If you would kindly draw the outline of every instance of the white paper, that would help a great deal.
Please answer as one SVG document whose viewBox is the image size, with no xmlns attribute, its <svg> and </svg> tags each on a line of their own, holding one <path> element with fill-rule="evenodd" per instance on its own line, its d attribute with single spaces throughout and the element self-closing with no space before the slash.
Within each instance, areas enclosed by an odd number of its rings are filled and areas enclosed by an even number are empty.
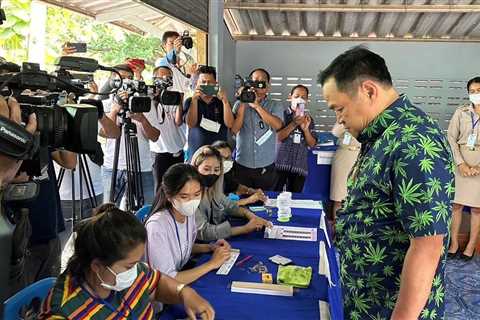
<svg viewBox="0 0 480 320">
<path fill-rule="evenodd" d="M 270 137 L 273 133 L 272 134 L 272 130 L 269 130 L 263 134 L 256 142 L 256 144 L 260 146 L 264 144 Z"/>
<path fill-rule="evenodd" d="M 206 130 L 212 132 L 217 133 L 220 131 L 221 125 L 217 122 L 211 120 L 204 117 L 203 116 L 199 126 Z"/>
<path fill-rule="evenodd" d="M 477 135 L 474 133 L 473 133 L 469 135 L 467 139 L 467 142 L 466 146 L 470 148 L 476 147 L 475 146 L 475 144 L 477 139 Z"/>
<path fill-rule="evenodd" d="M 301 134 L 299 133 L 294 133 L 293 140 L 294 143 L 296 144 L 300 144 L 301 140 Z"/>
<path fill-rule="evenodd" d="M 328 164 L 326 165 L 331 164 L 335 152 L 333 151 L 321 151 L 317 152 L 317 165 Z"/>
<path fill-rule="evenodd" d="M 264 237 L 268 239 L 290 240 L 299 241 L 313 241 L 313 242 L 317 241 L 317 228 L 294 227 L 286 226 L 282 226 L 274 225 L 273 227 L 265 229 Z"/>
<path fill-rule="evenodd" d="M 217 270 L 216 274 L 221 275 L 227 275 L 230 271 L 231 269 L 234 265 L 239 256 L 240 252 L 240 250 L 238 249 L 233 249 L 233 247 L 230 251 L 230 258 L 222 264 L 222 266 Z"/>
<path fill-rule="evenodd" d="M 330 320 L 331 318 L 330 314 L 329 305 L 327 302 L 320 300 L 319 301 L 319 308 L 320 320 Z"/>
<path fill-rule="evenodd" d="M 320 229 L 323 230 L 326 240 L 327 238 L 328 247 L 330 248 L 331 246 L 328 234 L 326 223 L 325 217 L 325 213 L 323 211 L 320 218 Z"/>
<path fill-rule="evenodd" d="M 324 276 L 327 278 L 330 287 L 335 286 L 335 285 L 331 280 L 330 270 L 329 266 L 329 262 L 327 253 L 324 241 L 320 241 L 319 246 L 319 274 Z"/>
<path fill-rule="evenodd" d="M 309 200 L 295 199 L 290 201 L 290 207 L 292 208 L 305 209 L 323 209 L 322 203 L 319 201 L 313 200 Z M 272 207 L 276 207 L 277 205 L 277 200 L 275 199 L 268 199 L 266 203 L 265 202 L 265 206 Z"/>
</svg>

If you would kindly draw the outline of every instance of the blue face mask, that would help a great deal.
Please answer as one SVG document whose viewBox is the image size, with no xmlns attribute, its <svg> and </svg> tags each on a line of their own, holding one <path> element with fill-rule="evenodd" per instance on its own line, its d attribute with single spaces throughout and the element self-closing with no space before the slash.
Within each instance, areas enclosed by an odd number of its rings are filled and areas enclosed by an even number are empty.
<svg viewBox="0 0 480 320">
<path fill-rule="evenodd" d="M 173 49 L 167 53 L 166 57 L 169 63 L 173 64 L 174 65 L 176 64 L 177 60 L 176 50 L 174 49 Z"/>
</svg>

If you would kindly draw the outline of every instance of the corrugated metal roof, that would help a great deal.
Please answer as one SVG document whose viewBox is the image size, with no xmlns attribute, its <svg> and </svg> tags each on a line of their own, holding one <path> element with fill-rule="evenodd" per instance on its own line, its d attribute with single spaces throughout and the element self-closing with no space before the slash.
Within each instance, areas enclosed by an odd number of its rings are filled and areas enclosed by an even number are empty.
<svg viewBox="0 0 480 320">
<path fill-rule="evenodd" d="M 176 14 L 168 7 L 166 8 L 167 12 L 161 10 L 154 4 L 161 5 L 156 1 L 146 1 L 148 4 L 142 1 L 134 0 L 40 0 L 41 2 L 65 8 L 91 17 L 100 22 L 111 23 L 134 32 L 142 34 L 148 34 L 159 37 L 167 30 L 175 30 L 182 33 L 188 21 L 181 21 Z M 190 12 L 195 12 L 193 22 L 198 22 L 199 16 L 208 11 L 208 2 L 206 5 L 204 0 L 193 1 L 188 1 L 182 0 L 182 6 L 177 8 L 182 11 L 187 10 Z M 200 26 L 195 26 L 191 25 L 191 32 L 195 28 L 200 29 Z M 202 20 L 206 20 L 208 25 L 208 19 L 206 15 Z"/>
<path fill-rule="evenodd" d="M 239 1 L 225 0 L 225 8 L 224 17 L 228 28 L 234 39 L 239 40 L 308 40 L 316 41 L 331 40 L 384 40 L 407 41 L 459 41 L 480 42 L 480 0 L 318 0 L 249 0 Z"/>
</svg>

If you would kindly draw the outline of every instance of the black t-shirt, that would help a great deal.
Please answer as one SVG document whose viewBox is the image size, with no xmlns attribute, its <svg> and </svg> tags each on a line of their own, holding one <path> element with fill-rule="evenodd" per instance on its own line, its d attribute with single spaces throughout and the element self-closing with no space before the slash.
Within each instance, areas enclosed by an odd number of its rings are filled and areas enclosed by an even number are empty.
<svg viewBox="0 0 480 320">
<path fill-rule="evenodd" d="M 224 121 L 223 102 L 214 96 L 210 103 L 208 104 L 201 99 L 198 100 L 198 114 L 196 126 L 193 128 L 189 128 L 188 139 L 188 144 L 191 155 L 202 146 L 205 145 L 209 145 L 218 140 L 226 141 L 227 139 L 228 129 L 225 124 Z M 202 119 L 202 117 L 220 124 L 220 129 L 218 133 L 207 130 L 200 126 Z M 192 99 L 188 98 L 184 104 L 184 114 L 186 115 L 190 107 Z"/>
</svg>

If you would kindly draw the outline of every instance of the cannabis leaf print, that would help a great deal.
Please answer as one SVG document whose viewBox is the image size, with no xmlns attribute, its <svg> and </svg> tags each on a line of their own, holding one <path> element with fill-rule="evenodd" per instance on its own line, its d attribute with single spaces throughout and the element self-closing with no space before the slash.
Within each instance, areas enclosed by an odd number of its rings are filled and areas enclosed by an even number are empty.
<svg viewBox="0 0 480 320">
<path fill-rule="evenodd" d="M 362 145 L 361 153 L 348 181 L 348 195 L 337 218 L 336 226 L 337 234 L 336 239 L 340 257 L 340 270 L 343 288 L 345 315 L 346 319 L 390 319 L 398 294 L 403 263 L 411 238 L 440 234 L 444 235 L 444 250 L 433 281 L 431 295 L 419 318 L 427 320 L 443 319 L 445 299 L 444 272 L 447 245 L 449 240 L 448 229 L 451 218 L 451 203 L 454 192 L 454 165 L 448 144 L 436 122 L 419 109 L 413 106 L 406 96 L 401 96 L 365 128 L 358 138 Z"/>
</svg>

